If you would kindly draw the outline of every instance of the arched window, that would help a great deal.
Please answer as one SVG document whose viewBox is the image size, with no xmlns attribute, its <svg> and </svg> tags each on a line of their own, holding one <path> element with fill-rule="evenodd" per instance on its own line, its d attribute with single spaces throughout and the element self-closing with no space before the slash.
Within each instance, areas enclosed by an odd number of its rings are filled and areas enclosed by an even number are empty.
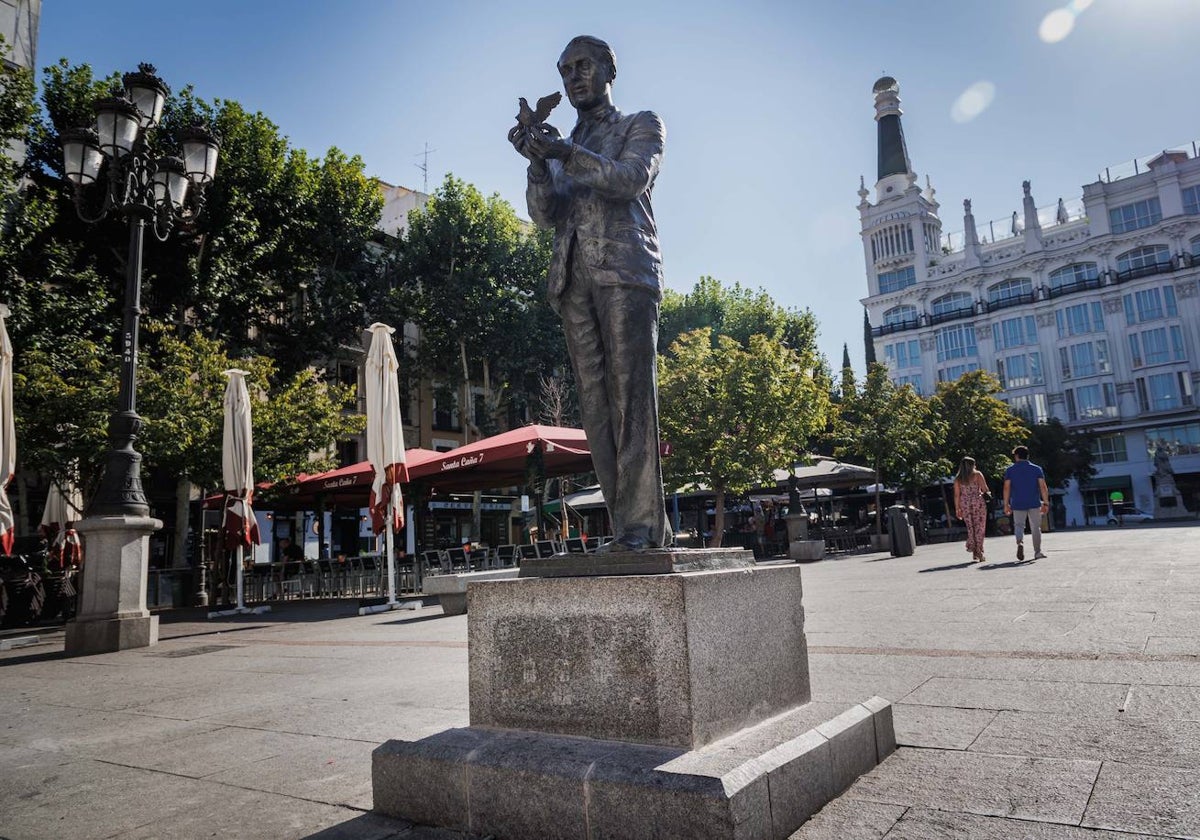
<svg viewBox="0 0 1200 840">
<path fill-rule="evenodd" d="M 1117 256 L 1118 274 L 1123 275 L 1128 275 L 1133 277 L 1151 275 L 1170 268 L 1170 249 L 1165 245 L 1152 245 L 1133 249 Z"/>
<path fill-rule="evenodd" d="M 1013 278 L 1003 280 L 993 285 L 988 288 L 988 302 L 993 305 L 1013 301 L 1025 301 L 1032 300 L 1032 281 L 1028 278 Z"/>
<path fill-rule="evenodd" d="M 1084 286 L 1088 281 L 1096 281 L 1098 277 L 1098 267 L 1096 263 L 1076 263 L 1059 268 L 1049 273 L 1050 289 L 1056 290 L 1066 287 L 1071 288 Z"/>
<path fill-rule="evenodd" d="M 974 302 L 969 292 L 952 292 L 933 300 L 931 304 L 931 311 L 934 316 L 959 312 L 973 308 Z"/>
<path fill-rule="evenodd" d="M 916 307 L 912 305 L 898 305 L 884 312 L 883 317 L 883 325 L 887 326 L 917 321 L 918 315 Z"/>
</svg>

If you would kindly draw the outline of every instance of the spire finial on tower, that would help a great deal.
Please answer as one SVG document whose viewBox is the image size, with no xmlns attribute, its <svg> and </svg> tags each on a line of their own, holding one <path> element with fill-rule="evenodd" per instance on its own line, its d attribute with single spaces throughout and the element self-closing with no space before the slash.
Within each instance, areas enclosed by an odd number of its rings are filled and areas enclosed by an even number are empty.
<svg viewBox="0 0 1200 840">
<path fill-rule="evenodd" d="M 885 75 L 876 81 L 873 87 L 874 100 L 878 127 L 878 181 L 882 181 L 890 175 L 907 175 L 910 181 L 915 179 L 907 151 L 900 119 L 902 112 L 900 108 L 899 86 L 895 78 Z"/>
</svg>

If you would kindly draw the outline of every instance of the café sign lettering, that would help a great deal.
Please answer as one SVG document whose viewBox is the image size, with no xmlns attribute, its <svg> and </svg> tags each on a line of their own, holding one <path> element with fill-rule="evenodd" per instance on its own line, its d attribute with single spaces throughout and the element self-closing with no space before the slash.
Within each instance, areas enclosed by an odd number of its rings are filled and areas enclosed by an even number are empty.
<svg viewBox="0 0 1200 840">
<path fill-rule="evenodd" d="M 442 472 L 476 466 L 484 460 L 482 452 L 478 454 L 462 456 L 450 461 L 443 461 L 440 468 Z"/>
</svg>

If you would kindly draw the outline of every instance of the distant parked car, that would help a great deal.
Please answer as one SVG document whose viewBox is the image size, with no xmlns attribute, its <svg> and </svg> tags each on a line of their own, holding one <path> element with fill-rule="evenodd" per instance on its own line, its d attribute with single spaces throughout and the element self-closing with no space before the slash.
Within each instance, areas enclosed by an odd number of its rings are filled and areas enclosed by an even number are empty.
<svg viewBox="0 0 1200 840">
<path fill-rule="evenodd" d="M 1154 521 L 1154 516 L 1135 508 L 1127 508 L 1119 514 L 1110 509 L 1106 515 L 1089 517 L 1089 525 L 1104 525 L 1115 526 L 1119 524 L 1134 524 Z"/>
</svg>

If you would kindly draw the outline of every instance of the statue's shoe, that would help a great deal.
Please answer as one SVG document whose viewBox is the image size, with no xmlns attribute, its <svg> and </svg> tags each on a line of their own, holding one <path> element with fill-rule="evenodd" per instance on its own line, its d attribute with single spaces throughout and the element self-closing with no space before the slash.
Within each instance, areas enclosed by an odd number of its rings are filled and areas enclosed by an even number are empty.
<svg viewBox="0 0 1200 840">
<path fill-rule="evenodd" d="M 608 553 L 638 551 L 650 548 L 648 540 L 639 536 L 630 534 L 626 534 L 598 548 L 596 553 Z"/>
</svg>

